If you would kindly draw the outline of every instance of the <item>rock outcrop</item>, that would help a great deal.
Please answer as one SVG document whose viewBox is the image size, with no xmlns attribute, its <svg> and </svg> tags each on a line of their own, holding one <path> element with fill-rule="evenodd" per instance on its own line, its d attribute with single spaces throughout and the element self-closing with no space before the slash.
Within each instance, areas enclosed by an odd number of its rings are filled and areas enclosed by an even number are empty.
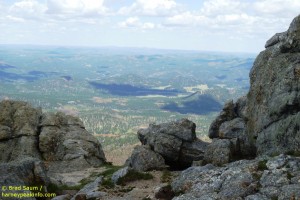
<svg viewBox="0 0 300 200">
<path fill-rule="evenodd" d="M 180 176 L 172 183 L 172 187 L 175 193 L 187 193 L 173 199 L 177 200 L 194 200 L 220 199 L 224 200 L 229 199 L 244 199 L 248 200 L 261 199 L 278 199 L 282 200 L 287 199 L 298 199 L 300 196 L 300 186 L 299 182 L 300 176 L 300 158 L 293 157 L 285 155 L 282 155 L 271 158 L 261 158 L 253 160 L 242 160 L 230 163 L 223 167 L 217 167 L 211 164 L 200 167 L 192 167 L 182 172 Z"/>
<path fill-rule="evenodd" d="M 47 113 L 43 113 L 41 109 L 32 108 L 28 103 L 17 101 L 5 101 L 0 102 L 0 185 L 33 185 L 37 184 L 46 185 L 51 182 L 51 172 L 59 173 L 64 172 L 78 171 L 90 167 L 97 167 L 101 165 L 105 162 L 105 157 L 100 144 L 96 138 L 87 132 L 79 118 L 68 116 L 62 113 L 53 114 Z"/>
<path fill-rule="evenodd" d="M 300 82 L 300 19 L 300 15 L 293 20 L 287 32 L 276 34 L 266 43 L 266 49 L 259 54 L 250 73 L 250 78 L 251 86 L 247 98 L 247 119 L 246 130 L 247 134 L 256 140 L 257 151 L 258 155 L 267 154 L 269 155 L 278 153 L 294 151 L 299 153 L 300 145 Z"/>
<path fill-rule="evenodd" d="M 209 136 L 212 138 L 238 138 L 242 157 L 250 157 L 256 155 L 268 155 L 291 152 L 298 153 L 300 148 L 300 80 L 300 16 L 294 19 L 289 28 L 286 32 L 275 34 L 265 45 L 266 49 L 258 55 L 250 72 L 250 89 L 248 95 L 237 101 L 236 103 L 230 102 L 226 104 L 223 110 L 210 127 Z"/>
<path fill-rule="evenodd" d="M 158 125 L 154 124 L 150 124 L 147 129 L 140 129 L 138 132 L 138 137 L 142 144 L 142 147 L 137 147 L 126 164 L 130 166 L 134 166 L 141 165 L 136 162 L 141 162 L 142 158 L 144 163 L 150 160 L 156 160 L 156 166 L 152 165 L 151 169 L 161 169 L 163 165 L 162 161 L 164 161 L 164 164 L 169 165 L 171 168 L 178 169 L 186 168 L 192 165 L 192 162 L 196 160 L 202 160 L 207 145 L 208 144 L 196 138 L 196 132 L 195 134 L 196 125 L 192 122 L 186 119 L 182 119 L 174 122 L 160 124 Z M 147 150 L 150 153 L 142 153 Z M 140 171 L 142 168 L 136 169 Z M 136 155 L 143 155 L 141 157 Z"/>
<path fill-rule="evenodd" d="M 300 175 L 300 103 L 300 15 L 295 18 L 286 32 L 275 34 L 265 45 L 266 49 L 258 55 L 250 72 L 250 78 L 251 86 L 248 94 L 235 102 L 231 101 L 226 104 L 220 114 L 212 123 L 209 132 L 209 137 L 214 140 L 207 148 L 204 157 L 204 163 L 212 163 L 204 166 L 187 168 L 172 184 L 173 190 L 177 193 L 183 192 L 184 194 L 175 198 L 176 200 L 207 199 L 244 199 L 248 200 L 267 199 L 300 199 Z M 245 158 L 250 158 L 256 156 L 254 160 L 238 160 Z M 234 154 L 239 156 L 234 158 Z"/>
</svg>

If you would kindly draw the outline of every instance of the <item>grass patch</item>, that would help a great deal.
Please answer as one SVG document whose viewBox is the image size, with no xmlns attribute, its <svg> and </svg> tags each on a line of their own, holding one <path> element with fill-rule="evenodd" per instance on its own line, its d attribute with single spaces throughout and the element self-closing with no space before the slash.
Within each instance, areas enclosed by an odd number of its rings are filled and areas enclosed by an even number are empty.
<svg viewBox="0 0 300 200">
<path fill-rule="evenodd" d="M 115 187 L 114 183 L 112 182 L 111 178 L 106 178 L 108 177 L 104 178 L 102 183 L 101 186 L 102 187 L 106 189 L 111 189 Z"/>
<path fill-rule="evenodd" d="M 103 166 L 107 168 L 108 169 L 103 172 L 98 175 L 100 175 L 105 176 L 103 177 L 110 176 L 115 172 L 124 167 L 122 166 L 114 166 L 110 163 L 107 163 Z"/>
<path fill-rule="evenodd" d="M 138 180 L 149 180 L 154 178 L 152 174 L 148 173 L 136 172 L 138 171 L 133 170 L 129 170 L 127 174 L 123 177 L 119 178 L 119 179 L 117 183 L 119 185 L 124 185 L 128 182 L 132 182 Z"/>
<path fill-rule="evenodd" d="M 110 163 L 106 163 L 106 164 L 102 166 L 108 168 L 105 171 L 101 172 L 96 172 L 90 173 L 92 174 L 88 177 L 81 180 L 80 183 L 81 185 L 85 185 L 95 180 L 97 177 L 102 176 L 103 176 L 104 181 L 107 181 L 106 184 L 109 185 L 108 180 L 111 179 L 112 174 L 121 168 L 123 167 L 121 166 L 114 166 Z"/>
<path fill-rule="evenodd" d="M 111 189 L 115 187 L 114 183 L 112 182 L 111 178 L 113 174 L 114 173 L 123 167 L 121 166 L 114 166 L 110 163 L 105 164 L 107 165 L 103 165 L 108 169 L 103 172 L 99 173 L 98 176 L 103 176 L 103 181 L 101 185 L 101 187 L 105 188 L 106 189 Z"/>
<path fill-rule="evenodd" d="M 263 171 L 268 169 L 266 164 L 267 162 L 267 160 L 261 160 L 263 161 L 259 161 L 258 164 L 258 169 L 259 171 Z"/>
<path fill-rule="evenodd" d="M 271 153 L 270 157 L 275 157 L 280 155 L 280 153 L 276 152 L 272 152 L 274 153 Z"/>
<path fill-rule="evenodd" d="M 257 181 L 259 181 L 262 176 L 262 172 L 256 172 L 252 174 L 253 178 Z"/>
<path fill-rule="evenodd" d="M 290 180 L 294 177 L 290 172 L 287 172 L 287 178 Z"/>
<path fill-rule="evenodd" d="M 124 193 L 127 193 L 133 190 L 135 187 L 129 187 L 125 188 L 122 188 L 117 191 Z"/>
<path fill-rule="evenodd" d="M 63 192 L 61 191 L 68 190 L 79 190 L 83 188 L 85 186 L 82 184 L 73 186 L 63 185 L 58 185 L 51 183 L 47 186 L 47 191 L 53 193 L 60 194 Z"/>
<path fill-rule="evenodd" d="M 172 173 L 168 170 L 163 170 L 161 178 L 161 182 L 164 183 L 170 183 L 172 180 Z"/>
<path fill-rule="evenodd" d="M 286 154 L 292 156 L 296 157 L 300 157 L 300 151 L 290 150 L 291 151 L 287 151 Z"/>
</svg>

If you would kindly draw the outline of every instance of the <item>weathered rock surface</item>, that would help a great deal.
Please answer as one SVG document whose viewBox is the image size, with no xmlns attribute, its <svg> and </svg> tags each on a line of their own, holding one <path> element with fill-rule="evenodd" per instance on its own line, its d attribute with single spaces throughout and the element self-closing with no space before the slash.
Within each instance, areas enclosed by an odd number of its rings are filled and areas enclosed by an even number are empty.
<svg viewBox="0 0 300 200">
<path fill-rule="evenodd" d="M 210 162 L 218 165 L 226 163 L 233 161 L 237 159 L 246 158 L 253 158 L 256 154 L 256 148 L 252 141 L 246 133 L 246 120 L 247 100 L 245 96 L 243 96 L 234 103 L 232 100 L 226 103 L 223 109 L 217 117 L 212 123 L 209 130 L 209 137 L 214 139 L 208 148 L 208 152 L 205 153 L 205 158 L 206 162 Z M 216 152 L 213 152 L 215 148 Z M 217 151 L 220 153 L 216 153 Z"/>
<path fill-rule="evenodd" d="M 238 143 L 237 139 L 231 139 L 233 140 L 225 139 L 213 139 L 213 142 L 209 145 L 205 152 L 203 162 L 206 163 L 212 163 L 212 164 L 220 166 L 235 160 L 235 158 L 239 156 L 239 154 Z"/>
<path fill-rule="evenodd" d="M 126 161 L 126 165 L 135 170 L 140 172 L 147 171 L 155 169 L 160 170 L 166 168 L 165 161 L 163 157 L 159 154 L 151 150 L 150 146 L 146 145 L 141 145 L 143 146 L 136 146 L 133 151 L 131 157 Z"/>
<path fill-rule="evenodd" d="M 273 199 L 277 197 L 280 199 L 295 199 L 300 198 L 299 186 L 300 170 L 300 158 L 285 155 L 281 155 L 273 158 L 260 158 L 253 160 L 243 160 L 230 163 L 223 167 L 217 167 L 211 164 L 200 167 L 192 167 L 182 172 L 182 173 L 172 184 L 172 188 L 176 193 L 185 192 L 185 194 L 175 198 L 176 200 L 195 199 L 218 199 L 222 200 L 229 199 Z"/>
<path fill-rule="evenodd" d="M 105 162 L 105 157 L 100 144 L 96 138 L 87 132 L 79 118 L 68 116 L 62 113 L 52 114 L 46 113 L 42 113 L 42 110 L 31 107 L 28 103 L 17 101 L 4 100 L 0 104 L 0 186 L 11 186 L 15 185 L 22 186 L 36 185 L 37 184 L 47 186 L 52 179 L 51 172 L 59 173 L 64 172 L 78 171 L 90 167 L 97 167 Z"/>
<path fill-rule="evenodd" d="M 28 103 L 16 101 L 1 101 L 0 106 L 0 162 L 8 162 L 22 159 L 27 157 L 31 157 L 46 161 L 55 163 L 55 161 L 65 161 L 64 167 L 59 169 L 55 169 L 56 171 L 63 170 L 70 171 L 70 167 L 74 167 L 74 170 L 89 166 L 99 166 L 106 160 L 100 144 L 96 138 L 87 132 L 79 118 L 68 116 L 62 113 L 58 113 L 54 114 L 50 113 L 42 113 L 41 109 L 36 109 L 30 106 Z"/>
<path fill-rule="evenodd" d="M 51 113 L 47 113 L 43 115 L 40 126 L 39 143 L 39 148 L 41 152 L 43 159 L 47 161 L 51 161 L 49 167 L 49 171 L 54 171 L 67 172 L 77 170 L 81 170 L 88 167 L 97 167 L 101 165 L 105 161 L 105 157 L 101 147 L 101 145 L 97 139 L 85 130 L 84 126 L 80 120 L 76 117 L 68 116 L 62 113 L 57 113 L 55 114 Z"/>
<path fill-rule="evenodd" d="M 10 163 L 0 163 L 0 185 L 5 186 L 27 186 L 35 184 L 49 185 L 49 179 L 47 175 L 46 174 L 45 168 L 42 162 L 37 159 L 31 158 L 24 158 L 23 160 L 8 162 Z"/>
<path fill-rule="evenodd" d="M 8 162 L 22 159 L 25 157 L 31 157 L 40 158 L 40 154 L 38 148 L 38 130 L 39 120 L 42 113 L 41 109 L 34 109 L 28 104 L 24 102 L 12 101 L 2 101 L 0 104 L 0 162 Z"/>
<path fill-rule="evenodd" d="M 266 49 L 258 55 L 250 72 L 250 89 L 248 95 L 243 99 L 239 99 L 236 103 L 230 102 L 225 105 L 223 110 L 210 127 L 209 134 L 211 138 L 239 138 L 241 153 L 242 157 L 250 157 L 256 154 L 261 155 L 265 154 L 269 155 L 287 152 L 299 152 L 300 146 L 300 81 L 300 62 L 299 58 L 300 54 L 300 15 L 294 19 L 289 28 L 286 32 L 275 34 L 265 45 Z"/>
<path fill-rule="evenodd" d="M 246 127 L 247 133 L 256 140 L 256 144 L 259 155 L 264 154 L 270 154 L 292 151 L 299 151 L 300 145 L 300 136 L 299 132 L 300 122 L 300 62 L 299 58 L 300 54 L 300 15 L 294 19 L 289 28 L 286 32 L 274 35 L 266 44 L 266 49 L 259 54 L 250 73 L 251 86 L 247 97 L 248 101 L 247 110 L 247 117 L 248 119 Z"/>
<path fill-rule="evenodd" d="M 174 168 L 185 168 L 191 165 L 194 160 L 199 160 L 203 158 L 204 152 L 208 144 L 196 138 L 196 132 L 195 134 L 196 125 L 192 122 L 186 119 L 182 119 L 174 122 L 160 124 L 158 125 L 154 124 L 150 124 L 147 129 L 140 129 L 138 132 L 138 137 L 143 145 L 149 145 L 152 151 L 161 155 L 164 159 L 166 164 Z"/>
</svg>

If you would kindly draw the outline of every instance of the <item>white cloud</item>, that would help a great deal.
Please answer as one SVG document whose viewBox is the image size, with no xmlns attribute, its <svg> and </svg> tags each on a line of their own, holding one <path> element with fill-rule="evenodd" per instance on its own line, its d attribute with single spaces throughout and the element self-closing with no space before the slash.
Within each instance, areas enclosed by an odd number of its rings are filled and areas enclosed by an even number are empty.
<svg viewBox="0 0 300 200">
<path fill-rule="evenodd" d="M 238 34 L 242 37 L 250 37 L 250 35 L 264 35 L 265 37 L 269 37 L 276 32 L 284 31 L 292 18 L 299 14 L 300 6 L 300 0 L 263 0 L 259 1 L 227 0 L 206 0 L 198 11 L 188 11 L 166 18 L 163 25 L 169 27 L 187 27 L 195 30 L 199 30 L 199 32 L 209 34 L 220 34 L 227 35 Z"/>
<path fill-rule="evenodd" d="M 119 27 L 124 28 L 133 28 L 144 29 L 144 30 L 148 29 L 152 29 L 156 28 L 156 25 L 154 23 L 148 22 L 143 23 L 138 17 L 130 17 L 128 18 L 124 21 L 119 23 Z"/>
<path fill-rule="evenodd" d="M 137 0 L 130 6 L 126 7 L 122 7 L 119 11 L 120 14 L 130 15 L 135 14 L 133 15 L 152 16 L 169 16 L 179 12 L 180 6 L 173 0 Z"/>
<path fill-rule="evenodd" d="M 153 23 L 147 22 L 142 25 L 142 29 L 153 29 L 157 26 Z"/>
<path fill-rule="evenodd" d="M 187 12 L 167 18 L 164 24 L 167 26 L 185 26 L 189 27 L 196 26 L 204 26 L 207 28 L 212 29 L 224 26 L 224 28 L 231 26 L 244 27 L 242 26 L 250 25 L 258 21 L 258 18 L 244 14 L 228 14 L 213 16 L 206 16 L 200 13 L 196 13 Z"/>
<path fill-rule="evenodd" d="M 209 23 L 209 19 L 205 16 L 204 15 L 200 15 L 189 12 L 185 12 L 171 17 L 168 17 L 165 22 L 164 25 L 169 26 L 180 26 L 178 27 L 185 26 L 190 26 L 194 25 L 205 24 Z"/>
<path fill-rule="evenodd" d="M 23 18 L 13 16 L 9 15 L 8 14 L 5 18 L 7 19 L 5 20 L 8 20 L 12 22 L 25 22 L 25 19 Z"/>
<path fill-rule="evenodd" d="M 138 17 L 131 17 L 129 18 L 124 21 L 119 23 L 119 26 L 123 28 L 127 28 L 134 27 L 134 28 L 139 27 L 141 23 Z"/>
<path fill-rule="evenodd" d="M 8 11 L 9 13 L 8 18 L 14 20 L 20 21 L 22 19 L 38 19 L 42 16 L 46 9 L 46 5 L 42 4 L 35 0 L 24 0 L 15 3 L 11 6 L 10 7 Z"/>
<path fill-rule="evenodd" d="M 100 15 L 104 15 L 107 14 L 108 9 L 103 5 L 103 0 L 47 0 L 47 13 L 50 14 L 59 15 L 62 17 L 74 16 L 87 17 L 92 17 Z"/>
<path fill-rule="evenodd" d="M 246 8 L 246 7 L 248 3 L 242 3 L 241 1 L 233 0 L 208 0 L 203 3 L 203 6 L 200 11 L 203 15 L 208 16 L 213 16 L 220 15 L 237 13 L 241 13 L 242 11 L 242 9 Z"/>
<path fill-rule="evenodd" d="M 5 16 L 5 19 L 14 22 L 21 22 L 27 20 L 32 20 L 48 22 L 51 21 L 71 22 L 92 24 L 101 23 L 102 19 L 98 16 L 100 16 L 108 14 L 108 9 L 103 4 L 103 0 L 48 0 L 41 4 L 38 0 L 23 0 L 14 3 L 6 9 L 5 14 L 1 14 Z"/>
<path fill-rule="evenodd" d="M 262 14 L 270 15 L 279 18 L 286 18 L 295 17 L 295 13 L 298 14 L 300 13 L 300 1 L 298 0 L 260 0 L 262 1 L 258 1 L 253 4 L 254 9 L 261 15 Z"/>
</svg>

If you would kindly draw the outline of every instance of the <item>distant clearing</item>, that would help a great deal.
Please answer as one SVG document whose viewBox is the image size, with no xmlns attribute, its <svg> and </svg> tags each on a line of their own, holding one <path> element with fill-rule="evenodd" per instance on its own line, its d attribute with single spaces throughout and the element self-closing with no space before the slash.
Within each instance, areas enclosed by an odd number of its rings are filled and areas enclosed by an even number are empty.
<svg viewBox="0 0 300 200">
<path fill-rule="evenodd" d="M 184 89 L 188 92 L 203 91 L 205 91 L 209 89 L 208 85 L 206 84 L 201 84 L 199 85 L 187 87 L 184 87 Z"/>
</svg>

